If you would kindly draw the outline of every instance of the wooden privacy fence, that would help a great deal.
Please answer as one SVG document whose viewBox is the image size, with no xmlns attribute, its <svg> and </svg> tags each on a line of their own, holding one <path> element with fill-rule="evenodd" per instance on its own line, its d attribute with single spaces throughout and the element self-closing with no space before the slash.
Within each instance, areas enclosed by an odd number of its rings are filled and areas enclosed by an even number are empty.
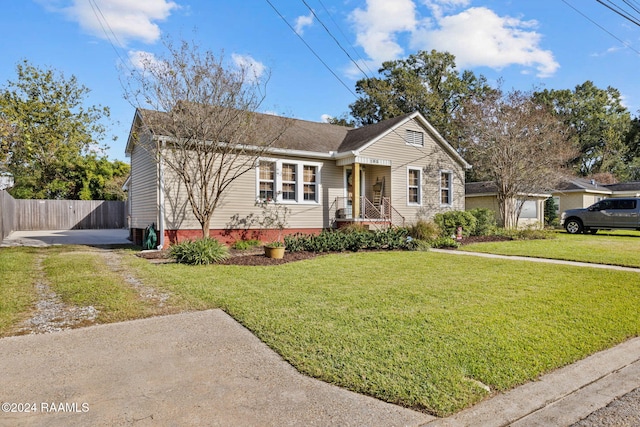
<svg viewBox="0 0 640 427">
<path fill-rule="evenodd" d="M 15 209 L 15 199 L 4 190 L 0 190 L 0 240 L 4 239 L 10 233 L 15 230 L 15 217 L 14 213 Z"/>
<path fill-rule="evenodd" d="M 126 202 L 121 201 L 79 200 L 48 200 L 14 199 L 5 191 L 0 191 L 0 211 L 2 219 L 1 225 L 3 238 L 12 231 L 90 229 L 121 229 L 127 227 L 126 214 Z"/>
</svg>

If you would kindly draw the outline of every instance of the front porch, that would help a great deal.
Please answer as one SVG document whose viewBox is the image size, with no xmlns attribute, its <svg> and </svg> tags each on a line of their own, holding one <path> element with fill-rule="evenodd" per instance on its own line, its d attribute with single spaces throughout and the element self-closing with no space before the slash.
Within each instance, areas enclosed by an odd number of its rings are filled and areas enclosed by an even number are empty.
<svg viewBox="0 0 640 427">
<path fill-rule="evenodd" d="M 381 197 L 379 201 L 374 202 L 363 196 L 362 196 L 356 199 L 357 203 L 353 204 L 353 199 L 349 197 L 337 197 L 334 201 L 331 211 L 334 212 L 336 228 L 340 228 L 355 223 L 368 226 L 377 229 L 395 226 L 403 227 L 405 223 L 405 219 L 391 204 L 390 198 L 386 197 Z"/>
</svg>

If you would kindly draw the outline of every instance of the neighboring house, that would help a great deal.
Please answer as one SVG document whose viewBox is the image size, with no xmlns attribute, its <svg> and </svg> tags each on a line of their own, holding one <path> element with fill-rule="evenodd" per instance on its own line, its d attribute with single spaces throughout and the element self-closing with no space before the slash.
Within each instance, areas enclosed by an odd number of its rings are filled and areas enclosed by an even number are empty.
<svg viewBox="0 0 640 427">
<path fill-rule="evenodd" d="M 636 181 L 632 182 L 626 182 L 614 184 L 610 184 L 604 185 L 607 189 L 611 191 L 611 197 L 640 197 L 640 181 Z"/>
<path fill-rule="evenodd" d="M 466 210 L 470 210 L 478 208 L 484 208 L 494 211 L 497 224 L 502 225 L 502 220 L 498 204 L 497 193 L 497 187 L 495 182 L 484 181 L 486 182 L 476 182 L 466 183 L 465 188 Z M 523 194 L 518 197 L 518 203 L 522 203 L 522 210 L 518 220 L 518 227 L 544 227 L 544 201 L 552 195 L 541 193 L 539 194 Z"/>
<path fill-rule="evenodd" d="M 601 184 L 593 180 L 589 180 L 581 178 L 570 178 L 557 185 L 557 189 L 552 192 L 556 205 L 558 213 L 571 209 L 575 209 L 586 208 L 599 201 L 606 198 L 627 197 L 640 197 L 640 182 L 627 182 L 612 184 Z"/>
<path fill-rule="evenodd" d="M 598 183 L 594 180 L 589 180 L 581 178 L 569 178 L 560 182 L 552 192 L 558 214 L 569 209 L 585 208 L 599 201 L 612 195 L 612 191 L 604 185 Z"/>
<path fill-rule="evenodd" d="M 337 227 L 356 222 L 372 227 L 409 224 L 420 218 L 431 219 L 435 213 L 465 209 L 464 176 L 469 165 L 418 112 L 355 129 L 323 123 L 294 120 L 279 140 L 257 163 L 256 168 L 237 179 L 226 192 L 223 200 L 212 217 L 209 234 L 231 242 L 242 236 L 250 236 L 259 230 L 249 221 L 261 213 L 255 202 L 268 196 L 291 208 L 286 232 L 316 233 L 326 228 Z M 129 223 L 134 243 L 141 244 L 144 229 L 153 222 L 159 231 L 159 247 L 187 238 L 195 238 L 201 235 L 200 226 L 193 216 L 187 201 L 177 188 L 171 188 L 171 170 L 160 161 L 143 144 L 153 147 L 166 136 L 144 131 L 145 116 L 156 112 L 137 109 L 125 153 L 131 157 L 131 175 L 128 181 Z M 275 116 L 269 116 L 268 120 L 286 120 Z"/>
</svg>

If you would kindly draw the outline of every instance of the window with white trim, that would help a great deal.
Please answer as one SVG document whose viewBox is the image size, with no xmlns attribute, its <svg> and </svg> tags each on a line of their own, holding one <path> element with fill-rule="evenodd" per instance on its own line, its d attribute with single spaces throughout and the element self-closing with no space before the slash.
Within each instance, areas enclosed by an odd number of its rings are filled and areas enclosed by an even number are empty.
<svg viewBox="0 0 640 427">
<path fill-rule="evenodd" d="M 282 166 L 282 193 L 281 191 L 282 200 L 292 201 L 296 201 L 296 164 L 283 163 Z"/>
<path fill-rule="evenodd" d="M 308 201 L 317 201 L 317 171 L 318 167 L 309 165 L 303 165 L 303 184 L 304 188 L 303 195 L 303 200 Z"/>
<path fill-rule="evenodd" d="M 408 144 L 419 146 L 424 146 L 424 136 L 423 132 L 421 132 L 413 130 L 406 130 L 405 135 L 405 142 Z"/>
<path fill-rule="evenodd" d="M 421 205 L 421 169 L 417 168 L 409 168 L 407 178 L 407 203 L 410 205 Z"/>
<path fill-rule="evenodd" d="M 453 202 L 452 184 L 453 180 L 453 176 L 452 172 L 448 171 L 440 171 L 440 201 L 441 205 L 451 205 Z"/>
<path fill-rule="evenodd" d="M 263 161 L 259 163 L 259 183 L 258 185 L 259 189 L 259 193 L 258 198 L 261 200 L 273 200 L 275 195 L 274 191 L 275 187 L 275 162 L 269 162 Z"/>
<path fill-rule="evenodd" d="M 321 164 L 317 163 L 270 159 L 271 160 L 263 160 L 258 163 L 257 179 L 257 199 L 263 201 L 268 199 L 284 203 L 317 203 L 319 200 L 319 173 Z"/>
</svg>

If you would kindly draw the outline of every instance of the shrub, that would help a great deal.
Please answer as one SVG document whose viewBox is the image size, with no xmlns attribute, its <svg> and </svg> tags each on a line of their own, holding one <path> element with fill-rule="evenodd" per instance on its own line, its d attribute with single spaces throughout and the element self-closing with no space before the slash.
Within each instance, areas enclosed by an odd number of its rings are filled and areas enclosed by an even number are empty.
<svg viewBox="0 0 640 427">
<path fill-rule="evenodd" d="M 198 265 L 209 264 L 219 262 L 228 258 L 229 254 L 228 248 L 217 240 L 213 238 L 208 237 L 191 241 L 184 241 L 171 246 L 169 252 L 170 257 L 174 258 L 178 263 L 182 263 L 194 265 Z"/>
<path fill-rule="evenodd" d="M 428 241 L 436 239 L 442 235 L 442 230 L 435 222 L 431 221 L 427 221 L 423 219 L 419 219 L 416 223 L 409 227 L 409 236 L 415 239 Z"/>
<path fill-rule="evenodd" d="M 434 240 L 430 242 L 432 247 L 435 248 L 457 248 L 460 246 L 458 242 L 452 238 L 450 237 L 441 237 L 439 238 Z"/>
<path fill-rule="evenodd" d="M 319 235 L 309 235 L 297 234 L 285 237 L 285 244 L 290 252 L 306 251 L 315 252 L 327 252 L 356 251 L 364 249 L 410 249 L 410 241 L 408 238 L 408 230 L 405 228 L 391 228 L 386 230 L 374 231 L 368 231 L 364 230 L 360 231 L 350 229 L 346 232 L 338 230 L 323 230 Z"/>
<path fill-rule="evenodd" d="M 448 237 L 456 234 L 458 226 L 462 226 L 462 231 L 464 236 L 474 235 L 477 221 L 474 215 L 466 211 L 450 211 L 448 212 L 436 214 L 434 218 L 435 223 L 443 230 L 443 235 Z"/>
<path fill-rule="evenodd" d="M 552 239 L 556 237 L 555 233 L 551 231 L 543 229 L 537 228 L 524 228 L 522 229 L 502 229 L 499 234 L 510 238 L 514 240 L 529 240 L 548 239 Z"/>
<path fill-rule="evenodd" d="M 253 247 L 261 245 L 261 241 L 254 239 L 250 239 L 252 240 L 239 240 L 233 243 L 232 248 L 238 250 L 245 250 L 253 248 Z"/>
<path fill-rule="evenodd" d="M 489 209 L 483 208 L 477 208 L 469 211 L 476 219 L 476 224 L 475 229 L 473 235 L 479 236 L 483 236 L 495 234 L 497 227 L 494 212 Z"/>
</svg>

